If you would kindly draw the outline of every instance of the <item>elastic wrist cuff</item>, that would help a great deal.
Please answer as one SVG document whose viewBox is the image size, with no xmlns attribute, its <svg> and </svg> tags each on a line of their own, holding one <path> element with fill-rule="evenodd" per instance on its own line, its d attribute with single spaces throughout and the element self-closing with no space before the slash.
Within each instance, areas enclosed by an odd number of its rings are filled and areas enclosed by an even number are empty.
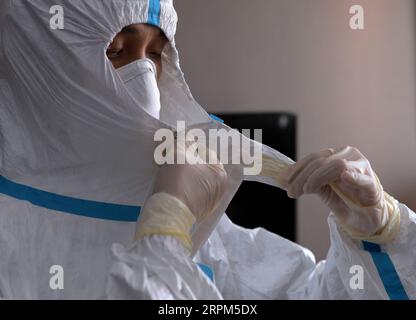
<svg viewBox="0 0 416 320">
<path fill-rule="evenodd" d="M 190 236 L 191 229 L 195 222 L 195 217 L 186 205 L 178 199 L 166 193 L 156 193 L 149 198 L 141 212 L 137 224 L 137 228 L 135 236 L 135 240 L 152 235 L 162 235 L 171 236 L 179 239 L 188 250 L 192 250 L 192 242 Z"/>
<path fill-rule="evenodd" d="M 399 232 L 400 228 L 400 209 L 397 201 L 386 192 L 384 192 L 385 204 L 387 211 L 388 217 L 388 221 L 386 225 L 380 230 L 375 234 L 370 236 L 364 235 L 358 231 L 351 227 L 343 225 L 343 229 L 354 239 L 366 241 L 378 244 L 384 244 L 392 241 L 396 237 Z"/>
</svg>

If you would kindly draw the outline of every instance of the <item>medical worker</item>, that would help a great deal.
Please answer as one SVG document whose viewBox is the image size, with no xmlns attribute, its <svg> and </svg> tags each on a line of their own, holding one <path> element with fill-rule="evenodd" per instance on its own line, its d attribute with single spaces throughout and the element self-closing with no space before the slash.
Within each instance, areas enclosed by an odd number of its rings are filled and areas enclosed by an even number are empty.
<svg viewBox="0 0 416 320">
<path fill-rule="evenodd" d="M 307 194 L 317 194 L 330 208 L 331 247 L 326 260 L 317 264 L 311 251 L 263 229 L 248 230 L 235 225 L 224 215 L 212 219 L 214 213 L 226 207 L 242 180 L 241 167 L 220 164 L 173 164 L 160 167 L 154 164 L 154 134 L 157 129 L 170 129 L 177 120 L 220 127 L 194 100 L 180 70 L 174 39 L 176 16 L 171 0 L 102 0 L 58 1 L 15 0 L 1 2 L 0 7 L 0 252 L 0 296 L 4 298 L 93 299 L 98 298 L 191 299 L 407 299 L 416 297 L 415 254 L 413 248 L 416 243 L 415 213 L 386 193 L 368 161 L 357 149 L 349 147 L 324 150 L 310 155 L 294 164 L 265 147 L 265 160 L 272 158 L 258 178 L 260 182 L 274 181 L 294 198 Z M 51 8 L 62 7 L 65 18 L 64 28 L 51 28 Z M 363 287 L 354 285 L 350 271 L 355 265 L 363 268 Z M 277 205 L 268 213 L 281 215 Z"/>
</svg>

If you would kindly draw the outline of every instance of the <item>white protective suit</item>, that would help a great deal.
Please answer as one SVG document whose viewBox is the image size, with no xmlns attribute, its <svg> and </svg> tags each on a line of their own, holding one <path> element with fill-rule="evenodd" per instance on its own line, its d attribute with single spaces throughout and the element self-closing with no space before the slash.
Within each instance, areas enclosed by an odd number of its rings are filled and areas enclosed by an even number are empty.
<svg viewBox="0 0 416 320">
<path fill-rule="evenodd" d="M 233 225 L 223 212 L 243 179 L 242 165 L 225 165 L 229 180 L 226 193 L 218 211 L 208 223 L 197 228 L 192 240 L 199 250 L 191 261 L 177 239 L 155 235 L 132 243 L 139 211 L 150 191 L 158 169 L 153 160 L 153 133 L 160 128 L 172 128 L 178 119 L 205 128 L 220 128 L 224 125 L 211 119 L 192 97 L 180 70 L 174 38 L 177 17 L 170 0 L 1 0 L 0 8 L 0 298 L 49 299 L 141 298 L 166 299 L 215 298 L 274 299 L 324 298 L 333 299 L 404 299 L 416 297 L 415 251 L 416 237 L 415 213 L 401 204 L 401 230 L 395 241 L 382 246 L 350 239 L 330 215 L 331 245 L 327 260 L 316 264 L 313 256 L 307 249 L 262 229 L 249 230 Z M 148 23 L 161 27 L 170 41 L 163 55 L 163 71 L 159 84 L 161 99 L 160 121 L 152 117 L 136 105 L 106 55 L 106 49 L 113 38 L 123 27 L 136 23 Z M 59 4 L 64 10 L 64 29 L 50 29 L 51 7 Z M 362 266 L 364 271 L 364 289 L 352 289 L 350 268 L 355 265 Z M 51 285 L 55 264 L 62 267 L 65 276 L 58 287 Z M 273 157 L 290 162 L 277 152 L 263 147 Z M 262 182 L 278 185 L 266 177 L 249 177 Z M 283 214 L 274 209 L 269 214 Z"/>
</svg>

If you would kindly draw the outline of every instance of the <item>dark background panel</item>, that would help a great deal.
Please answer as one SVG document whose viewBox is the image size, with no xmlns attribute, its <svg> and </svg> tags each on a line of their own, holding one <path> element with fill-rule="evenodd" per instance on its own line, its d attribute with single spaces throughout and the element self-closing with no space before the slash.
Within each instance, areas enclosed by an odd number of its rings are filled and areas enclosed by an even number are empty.
<svg viewBox="0 0 416 320">
<path fill-rule="evenodd" d="M 226 212 L 232 221 L 241 226 L 248 228 L 262 227 L 293 241 L 296 241 L 296 204 L 295 200 L 288 198 L 284 191 L 274 187 L 255 182 L 245 181 L 230 204 Z M 245 129 L 262 129 L 262 142 L 295 160 L 296 156 L 296 119 L 295 115 L 288 113 L 229 113 L 225 114 L 215 114 L 220 118 L 228 125 L 233 128 L 240 130 Z"/>
</svg>

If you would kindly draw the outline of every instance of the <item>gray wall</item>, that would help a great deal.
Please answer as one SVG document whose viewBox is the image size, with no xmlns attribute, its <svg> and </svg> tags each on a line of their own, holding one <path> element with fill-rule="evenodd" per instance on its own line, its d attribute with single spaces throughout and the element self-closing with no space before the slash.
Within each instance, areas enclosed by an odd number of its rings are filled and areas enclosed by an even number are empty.
<svg viewBox="0 0 416 320">
<path fill-rule="evenodd" d="M 410 0 L 255 0 L 176 0 L 179 22 L 177 40 L 184 72 L 196 99 L 210 112 L 263 111 L 293 111 L 299 116 L 298 155 L 303 156 L 323 148 L 350 145 L 356 146 L 368 157 L 387 191 L 410 207 L 416 209 L 416 180 L 415 43 L 414 2 Z M 329 234 L 326 220 L 329 211 L 315 196 L 305 196 L 298 202 L 298 227 L 299 243 L 311 249 L 319 259 L 325 257 L 329 244 Z M 349 27 L 349 6 L 360 3 L 365 9 L 365 31 L 352 31 Z M 285 214 L 277 211 L 269 214 Z"/>
</svg>

